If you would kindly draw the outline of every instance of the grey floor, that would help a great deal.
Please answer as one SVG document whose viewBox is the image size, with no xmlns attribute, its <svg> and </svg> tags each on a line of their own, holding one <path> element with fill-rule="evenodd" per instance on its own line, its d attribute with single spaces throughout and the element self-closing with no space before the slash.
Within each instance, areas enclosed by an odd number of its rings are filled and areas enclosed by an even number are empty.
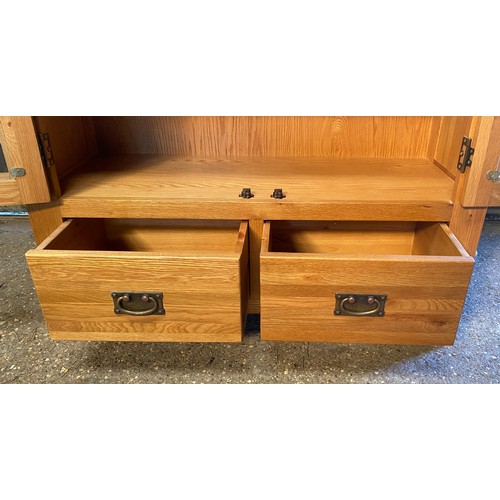
<svg viewBox="0 0 500 500">
<path fill-rule="evenodd" d="M 198 344 L 55 342 L 49 339 L 24 256 L 26 250 L 35 247 L 30 226 L 25 217 L 3 217 L 0 221 L 0 382 L 8 383 L 295 383 L 500 383 L 500 251 L 500 221 L 485 222 L 473 275 L 455 344 L 448 347 L 384 346 L 302 343 L 276 343 L 259 341 L 257 316 L 249 317 L 244 343 L 240 344 Z"/>
</svg>

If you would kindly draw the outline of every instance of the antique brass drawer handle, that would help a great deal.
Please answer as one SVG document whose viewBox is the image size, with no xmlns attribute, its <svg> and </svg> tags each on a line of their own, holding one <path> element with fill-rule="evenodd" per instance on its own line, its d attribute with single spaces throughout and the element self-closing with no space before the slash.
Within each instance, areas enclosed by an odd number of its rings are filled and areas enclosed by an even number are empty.
<svg viewBox="0 0 500 500">
<path fill-rule="evenodd" d="M 157 292 L 153 293 L 149 292 L 114 292 L 111 294 L 114 304 L 114 310 L 115 314 L 124 314 L 136 316 L 159 315 L 164 315 L 165 313 L 162 302 L 163 294 Z"/>
<path fill-rule="evenodd" d="M 363 294 L 336 294 L 336 304 L 334 312 L 335 315 L 366 317 L 367 316 L 375 316 L 379 317 L 384 316 L 385 312 L 384 309 L 387 296 L 385 295 Z"/>
</svg>

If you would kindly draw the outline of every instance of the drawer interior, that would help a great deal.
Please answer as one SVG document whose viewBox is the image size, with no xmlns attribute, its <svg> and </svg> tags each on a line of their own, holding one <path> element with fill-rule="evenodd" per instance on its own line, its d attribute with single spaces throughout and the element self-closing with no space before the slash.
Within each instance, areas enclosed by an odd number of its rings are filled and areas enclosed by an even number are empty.
<svg viewBox="0 0 500 500">
<path fill-rule="evenodd" d="M 342 254 L 389 255 L 452 256 L 464 257 L 468 256 L 466 252 L 456 238 L 445 224 L 417 222 L 342 222 L 300 221 L 272 221 L 266 225 L 269 235 L 264 234 L 264 246 L 263 251 L 299 254 L 303 253 Z"/>
<path fill-rule="evenodd" d="M 81 250 L 104 251 L 150 252 L 185 254 L 235 253 L 241 243 L 240 226 L 240 221 L 201 221 L 141 219 L 71 219 L 66 221 L 48 238 L 39 246 L 37 250 Z"/>
</svg>

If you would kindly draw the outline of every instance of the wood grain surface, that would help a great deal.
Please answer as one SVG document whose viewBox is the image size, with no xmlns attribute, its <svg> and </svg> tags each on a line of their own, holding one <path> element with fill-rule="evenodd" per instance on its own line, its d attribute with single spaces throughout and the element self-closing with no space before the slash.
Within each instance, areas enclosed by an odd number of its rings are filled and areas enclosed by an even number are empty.
<svg viewBox="0 0 500 500">
<path fill-rule="evenodd" d="M 262 220 L 249 220 L 249 233 L 248 237 L 249 241 L 250 287 L 249 306 L 249 313 L 254 314 L 260 313 L 260 258 L 263 222 Z"/>
<path fill-rule="evenodd" d="M 468 136 L 473 117 L 461 116 L 456 117 L 446 116 L 442 118 L 436 150 L 435 159 L 449 174 L 452 178 L 456 177 L 458 172 L 457 167 L 463 136 Z"/>
<path fill-rule="evenodd" d="M 451 256 L 415 255 L 379 255 L 379 246 L 367 245 L 366 254 L 354 255 L 346 249 L 346 254 L 314 253 L 291 253 L 274 251 L 273 222 L 266 222 L 264 226 L 261 259 L 261 338 L 265 340 L 413 344 L 452 344 L 454 339 L 473 266 L 473 259 L 458 247 Z M 336 293 L 388 294 L 384 317 L 354 317 L 333 315 Z M 440 235 L 447 234 L 444 226 L 439 224 Z M 334 240 L 336 236 L 332 230 L 326 237 Z"/>
<path fill-rule="evenodd" d="M 53 152 L 53 158 L 58 177 L 62 179 L 71 171 L 79 166 L 85 161 L 97 155 L 97 147 L 95 133 L 93 126 L 93 121 L 91 117 L 66 116 L 39 116 L 35 118 L 35 123 L 40 133 L 48 133 L 51 147 Z"/>
<path fill-rule="evenodd" d="M 453 181 L 428 159 L 340 159 L 336 160 L 321 158 L 245 158 L 217 159 L 174 157 L 149 155 L 126 155 L 99 158 L 66 179 L 61 200 L 61 211 L 64 217 L 128 217 L 137 216 L 137 207 L 141 206 L 141 215 L 160 218 L 229 218 L 250 220 L 275 219 L 318 219 L 345 220 L 360 219 L 377 220 L 389 219 L 412 220 L 449 220 L 452 206 Z M 255 195 L 252 199 L 243 199 L 238 196 L 243 187 L 250 187 Z M 274 188 L 283 188 L 286 198 L 280 200 L 271 198 Z"/>
<path fill-rule="evenodd" d="M 486 177 L 488 171 L 496 171 L 500 165 L 500 117 L 482 117 L 480 126 L 475 135 L 475 140 L 474 144 L 475 150 L 472 167 L 467 169 L 465 173 L 465 185 L 460 200 L 463 207 L 485 207 L 489 206 L 494 186 L 493 182 Z"/>
<path fill-rule="evenodd" d="M 366 254 L 367 249 L 376 248 L 377 254 L 401 254 L 408 255 L 412 253 L 412 247 L 415 234 L 415 222 L 357 222 L 305 221 L 277 221 L 272 223 L 272 251 L 289 253 L 352 254 Z"/>
<path fill-rule="evenodd" d="M 496 183 L 493 187 L 493 188 L 488 204 L 491 207 L 499 207 L 500 205 L 500 184 Z"/>
<path fill-rule="evenodd" d="M 26 206 L 28 213 L 36 244 L 39 244 L 61 225 L 63 220 L 58 202 L 50 202 L 52 203 L 32 204 Z"/>
<path fill-rule="evenodd" d="M 207 157 L 245 156 L 284 157 L 327 157 L 344 158 L 361 157 L 384 158 L 427 158 L 430 143 L 435 139 L 435 117 L 363 117 L 359 116 L 339 117 L 328 116 L 318 117 L 298 116 L 294 117 L 264 116 L 259 117 L 237 116 L 202 117 L 95 117 L 94 122 L 99 145 L 103 152 L 111 153 L 184 155 Z"/>
<path fill-rule="evenodd" d="M 0 206 L 18 205 L 23 203 L 19 189 L 15 179 L 11 178 L 9 174 L 2 172 L 0 175 Z"/>
<path fill-rule="evenodd" d="M 26 169 L 26 174 L 15 179 L 20 193 L 23 204 L 31 204 L 49 202 L 51 201 L 51 194 L 39 150 L 36 133 L 31 117 L 1 116 L 0 120 L 2 131 L 2 146 L 8 168 L 16 168 L 20 167 Z"/>
<path fill-rule="evenodd" d="M 459 203 L 455 205 L 450 223 L 450 228 L 470 255 L 475 256 L 478 247 L 487 210 L 486 208 L 464 208 Z"/>
<path fill-rule="evenodd" d="M 457 256 L 468 257 L 469 255 L 465 249 L 447 225 L 431 223 L 419 223 L 415 225 L 415 234 L 413 242 L 411 254 L 416 255 L 441 256 Z"/>
<path fill-rule="evenodd" d="M 78 248 L 74 236 L 64 234 L 72 231 L 77 239 L 95 238 L 84 229 L 93 221 L 69 221 L 55 234 L 43 242 L 37 249 L 29 251 L 26 256 L 52 339 L 135 341 L 241 342 L 244 314 L 242 296 L 248 278 L 240 273 L 247 273 L 248 247 L 246 243 L 248 223 L 244 222 L 233 229 L 233 241 L 230 250 L 205 254 L 200 247 L 197 252 L 160 252 L 56 249 L 68 242 L 68 246 Z M 126 291 L 163 292 L 166 315 L 139 317 L 115 314 L 111 295 L 112 291 Z M 95 231 L 102 232 L 102 226 Z"/>
</svg>

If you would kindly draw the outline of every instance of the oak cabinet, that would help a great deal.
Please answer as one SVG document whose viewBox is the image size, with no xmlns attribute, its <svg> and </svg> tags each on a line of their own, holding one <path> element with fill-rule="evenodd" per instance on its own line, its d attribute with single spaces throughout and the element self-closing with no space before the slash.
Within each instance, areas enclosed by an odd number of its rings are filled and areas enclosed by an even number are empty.
<svg viewBox="0 0 500 500">
<path fill-rule="evenodd" d="M 499 185 L 492 180 L 500 155 L 500 117 L 385 117 L 0 117 L 0 139 L 8 171 L 0 173 L 0 205 L 26 203 L 38 248 L 26 254 L 50 333 L 53 339 L 137 341 L 240 341 L 247 313 L 261 313 L 262 340 L 432 344 L 453 344 L 487 207 L 499 200 Z"/>
</svg>

